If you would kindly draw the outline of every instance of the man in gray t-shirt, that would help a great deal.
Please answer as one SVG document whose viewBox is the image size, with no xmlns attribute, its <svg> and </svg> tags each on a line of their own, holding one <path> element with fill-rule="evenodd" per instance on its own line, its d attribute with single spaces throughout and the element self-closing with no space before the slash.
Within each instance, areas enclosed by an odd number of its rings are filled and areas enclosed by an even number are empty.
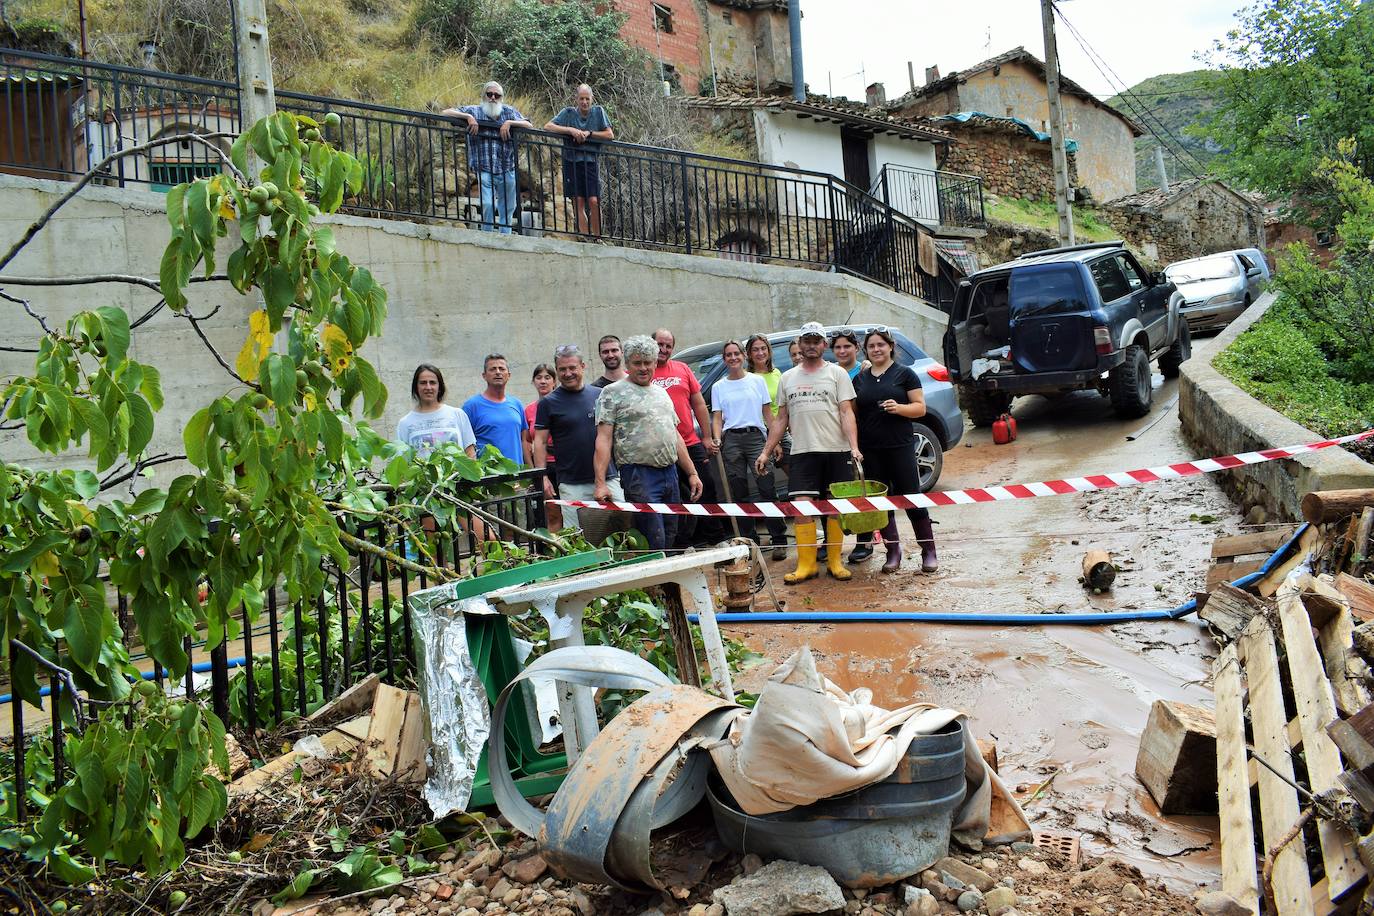
<svg viewBox="0 0 1374 916">
<path fill-rule="evenodd" d="M 573 199 L 578 234 L 600 237 L 602 230 L 599 204 L 600 190 L 598 156 L 599 141 L 614 140 L 614 134 L 604 108 L 594 104 L 593 92 L 586 83 L 577 88 L 575 106 L 565 107 L 544 126 L 546 130 L 564 135 L 563 172 L 564 196 Z"/>
</svg>

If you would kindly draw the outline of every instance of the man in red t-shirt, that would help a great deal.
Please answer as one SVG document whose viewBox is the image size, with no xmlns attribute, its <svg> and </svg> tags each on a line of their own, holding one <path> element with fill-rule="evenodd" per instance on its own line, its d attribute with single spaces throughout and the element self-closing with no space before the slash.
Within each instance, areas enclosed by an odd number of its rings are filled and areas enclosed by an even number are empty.
<svg viewBox="0 0 1374 916">
<path fill-rule="evenodd" d="M 654 374 L 653 384 L 663 389 L 671 398 L 678 420 L 678 430 L 684 441 L 703 485 L 699 503 L 716 503 L 718 490 L 710 460 L 719 450 L 719 441 L 710 438 L 711 425 L 709 415 L 699 382 L 686 364 L 670 358 L 675 348 L 675 337 L 667 328 L 660 328 L 652 334 L 658 345 L 658 362 Z M 684 516 L 679 519 L 676 547 L 714 545 L 725 538 L 725 531 L 719 519 Z M 707 438 L 698 435 L 698 427 Z"/>
</svg>

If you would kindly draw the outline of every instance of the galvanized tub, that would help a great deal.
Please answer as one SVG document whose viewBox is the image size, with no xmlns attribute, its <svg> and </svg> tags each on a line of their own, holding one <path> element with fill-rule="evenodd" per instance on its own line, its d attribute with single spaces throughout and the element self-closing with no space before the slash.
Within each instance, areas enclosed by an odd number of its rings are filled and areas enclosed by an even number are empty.
<svg viewBox="0 0 1374 916">
<path fill-rule="evenodd" d="M 965 794 L 963 725 L 957 720 L 935 734 L 916 737 L 896 771 L 886 780 L 849 794 L 771 815 L 752 816 L 739 811 L 723 785 L 714 776 L 708 783 L 707 794 L 719 836 L 729 848 L 742 853 L 752 852 L 767 858 L 782 858 L 823 867 L 845 886 L 866 888 L 889 884 L 922 871 L 947 854 L 953 817 Z"/>
</svg>

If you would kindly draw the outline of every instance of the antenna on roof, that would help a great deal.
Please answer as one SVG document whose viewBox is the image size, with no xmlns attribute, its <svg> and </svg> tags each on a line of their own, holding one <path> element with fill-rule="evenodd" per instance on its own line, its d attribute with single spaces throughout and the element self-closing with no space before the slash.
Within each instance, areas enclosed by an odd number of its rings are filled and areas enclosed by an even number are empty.
<svg viewBox="0 0 1374 916">
<path fill-rule="evenodd" d="M 986 36 L 984 48 L 985 53 L 990 54 L 990 50 L 992 45 L 992 32 L 990 24 L 986 27 Z"/>
</svg>

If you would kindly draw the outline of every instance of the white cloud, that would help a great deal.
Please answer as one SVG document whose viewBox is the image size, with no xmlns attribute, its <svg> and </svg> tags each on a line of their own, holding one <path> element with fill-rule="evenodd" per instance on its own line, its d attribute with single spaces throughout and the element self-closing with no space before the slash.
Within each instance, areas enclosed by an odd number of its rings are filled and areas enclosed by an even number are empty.
<svg viewBox="0 0 1374 916">
<path fill-rule="evenodd" d="M 1020 45 L 1042 59 L 1044 50 L 1039 0 L 802 0 L 804 74 L 812 92 L 826 93 L 833 84 L 834 94 L 862 100 L 865 82 L 882 81 L 890 98 L 908 90 L 907 60 L 913 63 L 917 85 L 922 83 L 926 66 L 937 65 L 944 75 Z M 1120 90 L 1119 81 L 1129 87 L 1153 75 L 1197 69 L 1204 65 L 1195 58 L 1234 25 L 1234 14 L 1243 0 L 1156 0 L 1152 3 L 1128 3 L 1121 0 L 1060 0 L 1062 12 L 1109 69 L 1105 76 L 1061 21 L 1057 30 L 1063 74 L 1105 98 Z"/>
</svg>

